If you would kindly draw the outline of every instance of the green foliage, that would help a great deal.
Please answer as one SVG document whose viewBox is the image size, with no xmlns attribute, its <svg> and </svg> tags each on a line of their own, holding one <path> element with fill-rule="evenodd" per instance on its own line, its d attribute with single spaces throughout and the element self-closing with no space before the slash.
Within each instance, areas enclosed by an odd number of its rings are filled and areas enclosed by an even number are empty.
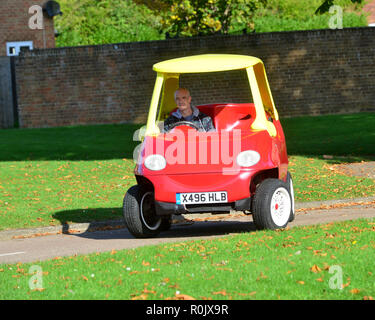
<svg viewBox="0 0 375 320">
<path fill-rule="evenodd" d="M 323 14 L 329 11 L 329 8 L 333 5 L 339 5 L 339 1 L 329 0 L 324 0 L 320 7 L 317 9 L 315 13 L 318 14 Z M 349 0 L 354 4 L 362 5 L 364 1 L 362 0 Z"/>
<path fill-rule="evenodd" d="M 331 15 L 327 12 L 321 15 L 314 14 L 321 5 L 323 0 L 233 0 L 229 1 L 217 0 L 185 0 L 181 1 L 171 0 L 159 0 L 155 1 L 137 0 L 60 0 L 61 8 L 64 14 L 55 18 L 55 26 L 60 35 L 57 39 L 57 47 L 70 46 L 153 40 L 164 39 L 166 32 L 172 35 L 186 36 L 211 34 L 219 32 L 233 34 L 241 32 L 245 29 L 249 31 L 264 32 L 315 29 L 322 29 L 327 28 Z M 364 3 L 351 3 L 358 0 L 337 0 L 332 3 L 342 6 L 344 11 L 343 22 L 343 27 L 358 27 L 367 25 L 366 17 L 361 12 Z"/>
<path fill-rule="evenodd" d="M 329 28 L 329 21 L 332 16 L 331 14 L 327 12 L 323 14 L 317 15 L 315 13 L 317 9 L 322 4 L 322 0 L 286 0 L 282 1 L 276 0 L 268 0 L 268 4 L 266 8 L 260 10 L 257 14 L 254 20 L 256 32 L 264 32 L 287 31 L 300 30 L 323 29 Z M 367 21 L 365 15 L 361 12 L 362 4 L 353 4 L 351 0 L 337 0 L 333 3 L 340 6 L 343 8 L 343 28 L 367 26 Z"/>
<path fill-rule="evenodd" d="M 227 1 L 219 0 L 186 0 L 182 1 L 170 0 L 166 0 L 171 6 L 169 11 L 165 12 L 162 22 L 162 26 L 163 30 L 167 31 L 173 35 L 180 35 L 189 36 L 211 34 L 219 32 L 224 33 L 230 33 L 233 29 L 233 24 L 239 24 L 251 29 L 255 26 L 252 23 L 255 14 L 258 9 L 266 4 L 267 0 L 231 0 Z"/>
<path fill-rule="evenodd" d="M 57 39 L 57 47 L 68 46 L 103 44 L 120 42 L 141 41 L 160 39 L 164 36 L 158 32 L 160 20 L 150 9 L 143 5 L 136 5 L 132 0 L 61 0 L 59 1 L 63 15 L 55 18 L 55 26 L 60 35 Z"/>
</svg>

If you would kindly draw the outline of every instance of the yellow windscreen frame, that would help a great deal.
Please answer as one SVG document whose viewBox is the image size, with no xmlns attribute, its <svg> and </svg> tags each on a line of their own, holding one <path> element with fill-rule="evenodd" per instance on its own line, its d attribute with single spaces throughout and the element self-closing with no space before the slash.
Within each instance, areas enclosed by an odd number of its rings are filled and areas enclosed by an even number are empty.
<svg viewBox="0 0 375 320">
<path fill-rule="evenodd" d="M 279 120 L 278 114 L 276 108 L 275 108 L 273 99 L 268 81 L 263 63 L 259 63 L 253 66 L 253 67 L 257 82 L 262 101 L 263 105 L 265 111 L 271 114 L 271 115 L 275 120 Z"/>
<path fill-rule="evenodd" d="M 273 101 L 271 96 L 269 90 L 264 88 L 266 81 L 263 64 L 259 64 L 261 65 L 256 70 L 253 66 L 246 69 L 251 90 L 256 111 L 256 117 L 254 121 L 251 125 L 252 129 L 259 130 L 267 130 L 270 135 L 274 137 L 277 133 L 276 128 L 272 122 L 268 121 L 266 117 L 265 110 L 263 102 L 263 98 L 265 98 L 268 105 L 271 109 L 273 115 L 276 111 L 273 105 Z M 262 86 L 262 88 L 259 87 Z"/>
<path fill-rule="evenodd" d="M 275 126 L 272 122 L 267 120 L 265 111 L 269 113 L 274 120 L 279 120 L 279 118 L 270 89 L 264 66 L 261 60 L 253 57 L 249 57 L 232 55 L 202 55 L 178 59 L 174 59 L 154 65 L 154 70 L 158 72 L 150 107 L 147 123 L 146 135 L 158 135 L 160 132 L 157 122 L 165 120 L 171 111 L 176 108 L 174 96 L 175 91 L 179 88 L 179 78 L 181 73 L 211 72 L 216 71 L 224 71 L 234 69 L 246 69 L 249 83 L 256 111 L 256 117 L 252 125 L 252 129 L 259 130 L 267 130 L 270 135 L 274 137 L 277 134 Z M 192 61 L 201 63 L 198 64 L 191 64 Z"/>
<path fill-rule="evenodd" d="M 175 91 L 179 88 L 179 74 L 164 74 L 164 81 L 161 100 L 160 109 L 157 120 L 162 121 L 166 119 L 171 111 L 177 107 L 174 96 Z"/>
</svg>

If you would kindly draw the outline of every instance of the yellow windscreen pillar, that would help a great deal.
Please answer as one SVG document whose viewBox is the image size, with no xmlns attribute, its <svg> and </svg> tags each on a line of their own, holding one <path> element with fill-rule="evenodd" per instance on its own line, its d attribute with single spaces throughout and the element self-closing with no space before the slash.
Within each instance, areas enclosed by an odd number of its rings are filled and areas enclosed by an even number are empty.
<svg viewBox="0 0 375 320">
<path fill-rule="evenodd" d="M 171 111 L 177 107 L 175 100 L 174 94 L 175 92 L 179 87 L 179 74 L 164 74 L 164 82 L 161 101 L 159 114 L 158 115 L 158 119 L 159 121 L 163 121 L 168 116 Z"/>
<path fill-rule="evenodd" d="M 253 67 L 250 67 L 246 69 L 251 90 L 256 111 L 256 117 L 251 127 L 256 130 L 267 130 L 271 136 L 276 136 L 276 129 L 272 122 L 267 120 L 262 99 L 261 91 L 260 91 L 255 71 Z"/>
<path fill-rule="evenodd" d="M 150 108 L 148 116 L 146 132 L 146 135 L 156 135 L 160 133 L 160 131 L 157 125 L 156 124 L 156 116 L 161 93 L 163 85 L 164 79 L 164 75 L 160 73 L 157 73 L 157 76 L 151 101 Z"/>
<path fill-rule="evenodd" d="M 262 100 L 264 108 L 266 112 L 270 113 L 275 120 L 279 120 L 278 113 L 275 107 L 268 80 L 267 77 L 263 63 L 259 63 L 253 66 L 255 75 L 257 80 L 258 86 Z"/>
</svg>

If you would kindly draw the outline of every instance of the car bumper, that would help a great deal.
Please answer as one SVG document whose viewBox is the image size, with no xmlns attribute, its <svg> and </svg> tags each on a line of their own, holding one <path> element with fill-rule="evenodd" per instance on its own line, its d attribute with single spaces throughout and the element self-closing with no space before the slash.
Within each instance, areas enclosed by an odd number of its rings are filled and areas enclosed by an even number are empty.
<svg viewBox="0 0 375 320">
<path fill-rule="evenodd" d="M 221 213 L 230 212 L 230 210 L 241 211 L 250 210 L 251 204 L 251 197 L 223 204 L 215 204 L 193 205 L 180 205 L 175 203 L 167 202 L 155 201 L 156 214 L 160 216 L 172 215 L 189 214 L 210 212 L 211 213 Z"/>
<path fill-rule="evenodd" d="M 244 171 L 233 174 L 220 174 L 216 173 L 173 175 L 147 176 L 145 177 L 153 184 L 155 192 L 155 200 L 161 202 L 176 203 L 176 193 L 212 192 L 217 191 L 227 191 L 227 202 L 233 202 L 250 197 L 250 185 L 251 179 L 255 172 L 251 171 Z"/>
</svg>

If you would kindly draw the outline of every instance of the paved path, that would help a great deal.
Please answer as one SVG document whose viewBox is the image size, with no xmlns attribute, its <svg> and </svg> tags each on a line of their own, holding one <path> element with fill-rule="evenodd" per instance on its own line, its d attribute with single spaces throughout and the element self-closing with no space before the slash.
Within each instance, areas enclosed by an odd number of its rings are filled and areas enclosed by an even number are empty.
<svg viewBox="0 0 375 320">
<path fill-rule="evenodd" d="M 36 262 L 56 257 L 69 256 L 77 254 L 83 254 L 133 248 L 141 246 L 196 239 L 219 237 L 224 235 L 255 230 L 251 216 L 238 215 L 228 217 L 218 221 L 197 221 L 191 225 L 173 225 L 171 229 L 167 232 L 161 233 L 158 238 L 152 239 L 136 239 L 130 235 L 126 228 L 103 231 L 97 231 L 93 232 L 87 231 L 81 233 L 52 235 L 29 238 L 6 240 L 0 241 L 0 263 Z M 375 217 L 375 204 L 367 205 L 328 209 L 323 210 L 315 209 L 308 209 L 298 212 L 296 220 L 288 225 L 291 227 L 336 221 L 349 220 L 361 218 L 370 218 Z"/>
</svg>

